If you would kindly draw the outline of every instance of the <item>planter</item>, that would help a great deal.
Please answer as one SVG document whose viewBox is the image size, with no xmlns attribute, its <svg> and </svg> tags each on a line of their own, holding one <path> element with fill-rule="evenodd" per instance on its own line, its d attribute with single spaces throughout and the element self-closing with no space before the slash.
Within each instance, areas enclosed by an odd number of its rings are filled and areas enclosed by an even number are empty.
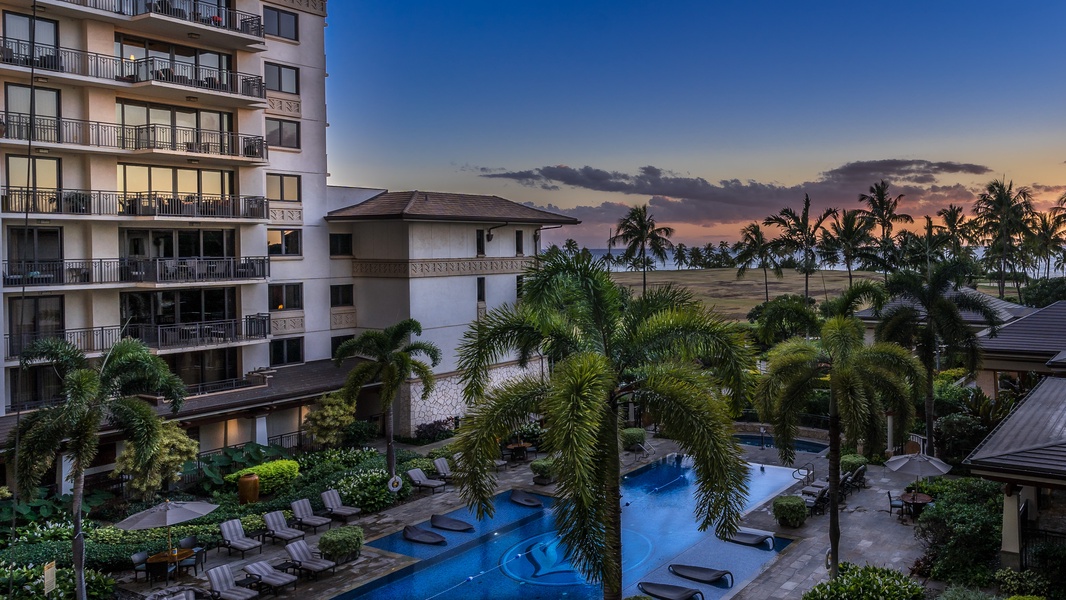
<svg viewBox="0 0 1066 600">
<path fill-rule="evenodd" d="M 358 559 L 361 554 L 361 551 L 357 551 L 338 556 L 331 554 L 323 554 L 323 557 L 339 564 L 343 564 Z"/>
<path fill-rule="evenodd" d="M 535 475 L 534 475 L 533 480 L 533 484 L 542 486 L 554 484 L 556 480 L 553 476 Z"/>
<path fill-rule="evenodd" d="M 240 505 L 258 502 L 259 498 L 259 476 L 253 472 L 240 477 L 238 480 L 238 497 Z"/>
</svg>

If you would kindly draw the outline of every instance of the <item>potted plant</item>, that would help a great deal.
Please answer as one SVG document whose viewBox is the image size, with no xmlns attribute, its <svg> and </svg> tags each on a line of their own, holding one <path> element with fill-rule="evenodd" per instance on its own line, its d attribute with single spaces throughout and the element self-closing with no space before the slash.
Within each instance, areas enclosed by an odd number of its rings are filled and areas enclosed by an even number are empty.
<svg viewBox="0 0 1066 600">
<path fill-rule="evenodd" d="M 364 533 L 361 527 L 355 526 L 344 526 L 335 529 L 331 529 L 322 534 L 318 543 L 318 549 L 326 559 L 339 563 L 351 561 L 359 557 L 364 539 Z"/>
<path fill-rule="evenodd" d="M 554 465 L 554 460 L 550 457 L 535 460 L 530 463 L 530 467 L 534 474 L 533 482 L 537 485 L 549 485 L 555 482 Z"/>
<path fill-rule="evenodd" d="M 775 498 L 772 505 L 773 515 L 782 526 L 791 527 L 799 527 L 803 525 L 807 516 L 807 508 L 803 499 L 799 496 L 787 495 L 783 495 Z"/>
</svg>

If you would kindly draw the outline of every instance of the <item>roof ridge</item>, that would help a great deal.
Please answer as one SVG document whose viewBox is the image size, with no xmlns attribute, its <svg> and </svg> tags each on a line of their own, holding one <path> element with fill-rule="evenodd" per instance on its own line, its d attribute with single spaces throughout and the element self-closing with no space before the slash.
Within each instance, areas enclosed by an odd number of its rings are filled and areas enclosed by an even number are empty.
<svg viewBox="0 0 1066 600">
<path fill-rule="evenodd" d="M 412 208 L 420 192 L 417 190 L 413 190 L 412 194 L 410 199 L 401 212 L 401 217 L 406 216 L 411 208 Z"/>
</svg>

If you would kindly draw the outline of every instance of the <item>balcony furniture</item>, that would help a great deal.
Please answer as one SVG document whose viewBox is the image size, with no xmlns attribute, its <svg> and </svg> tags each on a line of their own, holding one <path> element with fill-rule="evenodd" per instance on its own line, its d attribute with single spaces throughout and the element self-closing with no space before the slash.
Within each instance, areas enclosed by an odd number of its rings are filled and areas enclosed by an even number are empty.
<svg viewBox="0 0 1066 600">
<path fill-rule="evenodd" d="M 56 54 L 47 54 L 36 57 L 36 67 L 38 68 L 59 71 L 63 71 L 63 65 L 60 56 Z"/>
<path fill-rule="evenodd" d="M 259 592 L 249 589 L 240 587 L 236 585 L 235 578 L 228 564 L 224 564 L 207 571 L 211 587 L 211 597 L 225 600 L 250 600 L 259 596 Z"/>
<path fill-rule="evenodd" d="M 198 546 L 197 540 L 196 536 L 190 536 L 182 539 L 179 543 L 180 548 L 194 551 L 193 555 L 178 562 L 177 566 L 179 573 L 183 571 L 187 572 L 191 567 L 194 571 L 194 574 L 198 574 L 199 570 L 205 567 L 206 559 L 206 549 Z"/>
<path fill-rule="evenodd" d="M 71 267 L 67 269 L 67 279 L 68 283 L 87 283 L 91 281 L 91 272 L 89 268 L 79 267 Z"/>
</svg>

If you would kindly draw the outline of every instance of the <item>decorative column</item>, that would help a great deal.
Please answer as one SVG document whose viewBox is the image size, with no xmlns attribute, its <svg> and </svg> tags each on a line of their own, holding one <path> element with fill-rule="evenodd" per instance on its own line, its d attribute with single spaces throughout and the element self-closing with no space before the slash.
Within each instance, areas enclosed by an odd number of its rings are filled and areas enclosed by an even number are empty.
<svg viewBox="0 0 1066 600">
<path fill-rule="evenodd" d="M 1002 522 L 1002 540 L 1000 556 L 1002 565 L 1016 570 L 1020 569 L 1020 550 L 1019 495 L 1017 487 L 1013 484 L 1006 484 L 1004 491 Z"/>
<path fill-rule="evenodd" d="M 894 450 L 896 446 L 894 434 L 895 420 L 893 411 L 886 412 L 887 434 L 886 441 L 887 439 L 887 448 L 890 455 L 894 455 Z"/>
<path fill-rule="evenodd" d="M 266 446 L 268 444 L 267 421 L 267 415 L 255 415 L 255 443 Z"/>
</svg>

